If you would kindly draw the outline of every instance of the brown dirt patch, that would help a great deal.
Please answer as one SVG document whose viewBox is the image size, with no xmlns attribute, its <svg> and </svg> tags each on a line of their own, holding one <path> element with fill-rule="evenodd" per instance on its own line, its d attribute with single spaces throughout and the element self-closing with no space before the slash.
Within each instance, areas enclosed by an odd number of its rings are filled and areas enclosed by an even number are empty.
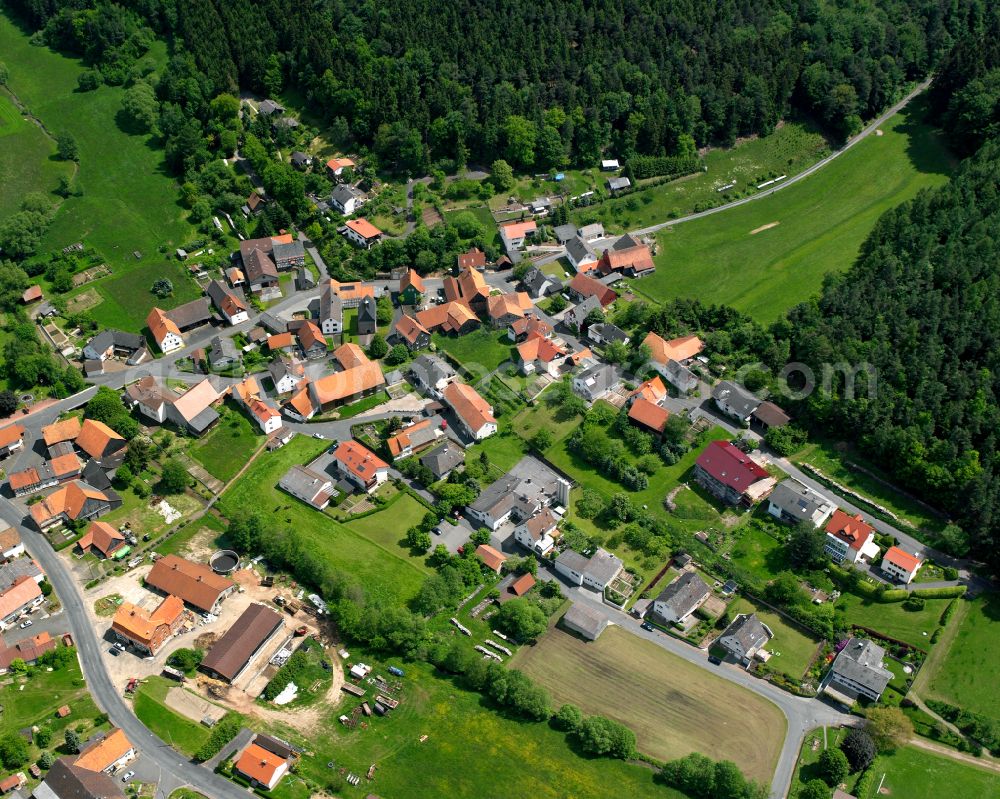
<svg viewBox="0 0 1000 799">
<path fill-rule="evenodd" d="M 195 722 L 199 722 L 207 716 L 217 721 L 226 715 L 227 710 L 210 702 L 182 687 L 171 687 L 168 691 L 166 697 L 166 705 Z"/>
<path fill-rule="evenodd" d="M 780 222 L 776 221 L 761 226 L 750 231 L 750 235 L 755 235 L 766 230 L 779 226 Z"/>
<path fill-rule="evenodd" d="M 213 632 L 206 632 L 195 639 L 194 644 L 195 648 L 206 650 L 210 648 L 214 644 L 218 637 L 218 634 Z"/>
<path fill-rule="evenodd" d="M 79 313 L 97 306 L 104 300 L 96 289 L 92 288 L 75 296 L 67 301 L 67 313 L 72 314 Z"/>
<path fill-rule="evenodd" d="M 435 207 L 427 207 L 423 209 L 421 214 L 424 225 L 429 229 L 445 221 Z"/>
</svg>

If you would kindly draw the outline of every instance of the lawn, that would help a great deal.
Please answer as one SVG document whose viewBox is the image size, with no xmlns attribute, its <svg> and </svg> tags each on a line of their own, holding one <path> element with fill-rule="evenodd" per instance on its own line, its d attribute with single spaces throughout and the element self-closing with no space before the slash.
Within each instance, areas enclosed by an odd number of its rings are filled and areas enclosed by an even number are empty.
<svg viewBox="0 0 1000 799">
<path fill-rule="evenodd" d="M 0 195 L 0 220 L 20 209 L 21 202 L 26 194 L 33 191 L 51 191 L 56 188 L 59 177 L 72 175 L 72 165 L 54 159 L 55 147 L 53 142 L 33 123 L 23 117 L 4 89 L 0 86 L 0 186 L 4 187 Z M 54 203 L 58 199 L 52 195 L 51 199 Z"/>
<path fill-rule="evenodd" d="M 807 463 L 819 469 L 829 478 L 871 499 L 894 513 L 915 532 L 922 530 L 937 531 L 943 527 L 945 521 L 927 508 L 876 479 L 857 470 L 848 467 L 847 463 L 855 463 L 890 483 L 892 476 L 883 473 L 845 442 L 820 441 L 811 442 L 790 458 L 796 464 Z"/>
<path fill-rule="evenodd" d="M 733 760 L 748 776 L 769 784 L 784 737 L 785 721 L 779 709 L 770 702 L 613 625 L 595 642 L 587 642 L 554 627 L 534 646 L 521 648 L 513 664 L 551 691 L 556 705 L 566 702 L 578 705 L 585 713 L 605 715 L 625 723 L 635 731 L 639 750 L 659 759 L 670 760 L 697 751 L 712 758 Z M 740 707 L 740 724 L 733 723 L 732 708 Z"/>
<path fill-rule="evenodd" d="M 230 515 L 246 508 L 253 508 L 270 517 L 275 524 L 291 527 L 307 538 L 317 554 L 322 556 L 338 569 L 348 575 L 370 595 L 397 602 L 404 601 L 416 594 L 427 572 L 422 560 L 407 556 L 394 545 L 390 548 L 368 539 L 358 532 L 280 491 L 277 487 L 278 480 L 292 465 L 309 463 L 327 447 L 328 443 L 305 436 L 298 436 L 277 452 L 262 454 L 247 471 L 227 489 L 220 499 L 220 511 Z M 395 526 L 390 510 L 381 521 L 386 527 Z"/>
<path fill-rule="evenodd" d="M 801 678 L 808 667 L 820 644 L 818 639 L 802 631 L 779 615 L 753 603 L 748 599 L 741 597 L 730 606 L 733 613 L 755 613 L 760 620 L 770 628 L 775 636 L 765 648 L 773 654 L 767 665 L 795 679 Z"/>
<path fill-rule="evenodd" d="M 731 552 L 732 561 L 764 582 L 769 581 L 790 567 L 784 545 L 755 525 L 749 524 L 735 532 L 737 539 Z"/>
<path fill-rule="evenodd" d="M 958 617 L 951 622 L 959 624 L 952 641 L 939 665 L 928 675 L 929 693 L 935 697 L 964 708 L 1000 720 L 1000 693 L 994 688 L 997 665 L 1000 660 L 1000 597 L 995 594 L 982 595 L 960 607 Z"/>
<path fill-rule="evenodd" d="M 859 248 L 879 217 L 887 210 L 912 197 L 921 189 L 945 183 L 954 165 L 939 134 L 922 122 L 925 104 L 918 99 L 883 126 L 884 136 L 872 135 L 807 179 L 767 198 L 658 233 L 657 273 L 637 284 L 638 291 L 660 300 L 691 296 L 707 303 L 724 303 L 748 313 L 761 322 L 772 322 L 789 308 L 819 292 L 824 273 L 845 271 L 855 261 Z"/>
<path fill-rule="evenodd" d="M 223 407 L 219 423 L 208 435 L 198 440 L 191 446 L 190 454 L 197 461 L 211 474 L 218 479 L 227 482 L 244 466 L 264 440 L 264 436 L 258 434 L 257 429 L 245 415 L 227 405 Z"/>
<path fill-rule="evenodd" d="M 212 736 L 210 729 L 181 715 L 166 705 L 166 697 L 168 690 L 177 684 L 164 678 L 153 676 L 142 681 L 134 698 L 134 711 L 139 720 L 166 743 L 186 755 L 191 756 Z"/>
<path fill-rule="evenodd" d="M 466 450 L 466 463 L 473 459 L 478 459 L 485 451 L 491 464 L 503 472 L 494 472 L 497 479 L 510 469 L 526 454 L 527 448 L 521 438 L 513 432 L 501 432 L 473 445 Z M 519 418 L 515 416 L 514 425 L 515 430 Z"/>
<path fill-rule="evenodd" d="M 525 795 L 529 788 L 533 799 L 607 799 L 610 786 L 614 786 L 615 794 L 636 799 L 684 799 L 679 793 L 656 783 L 652 769 L 615 760 L 579 757 L 563 735 L 544 723 L 530 723 L 509 719 L 490 706 L 479 695 L 456 688 L 451 682 L 435 675 L 430 667 L 422 663 L 406 663 L 400 707 L 387 716 L 366 719 L 367 728 L 347 730 L 335 718 L 360 703 L 349 699 L 330 711 L 321 733 L 305 739 L 306 731 L 277 726 L 274 731 L 306 745 L 314 754 L 303 759 L 296 770 L 300 776 L 325 786 L 329 777 L 328 762 L 363 776 L 371 764 L 378 764 L 375 780 L 361 791 L 401 799 L 437 799 L 444 796 L 502 799 Z M 385 666 L 352 650 L 353 655 L 375 666 L 376 673 L 386 674 Z"/>
<path fill-rule="evenodd" d="M 400 492 L 393 497 L 385 508 L 379 512 L 344 523 L 347 528 L 390 551 L 396 551 L 403 557 L 409 549 L 405 542 L 406 531 L 411 527 L 419 524 L 429 509 L 408 493 Z"/>
<path fill-rule="evenodd" d="M 127 521 L 139 536 L 150 534 L 154 537 L 177 525 L 180 519 L 168 524 L 164 516 L 150 505 L 151 500 L 137 497 L 130 488 L 118 492 L 123 500 L 122 506 L 108 514 L 103 520 L 117 527 Z M 190 516 L 203 508 L 203 504 L 191 494 L 164 496 L 169 505 L 182 514 L 182 519 Z"/>
<path fill-rule="evenodd" d="M 838 746 L 840 740 L 845 733 L 840 729 L 832 727 L 814 729 L 805 735 L 790 785 L 789 796 L 793 799 L 798 795 L 798 791 L 804 785 L 814 779 L 821 779 L 817 764 L 825 748 Z"/>
<path fill-rule="evenodd" d="M 342 419 L 350 418 L 370 410 L 390 400 L 388 393 L 383 390 L 380 390 L 369 396 L 348 405 L 340 407 L 336 412 L 337 418 Z"/>
<path fill-rule="evenodd" d="M 185 220 L 175 179 L 167 173 L 162 147 L 148 135 L 131 135 L 118 126 L 124 88 L 105 86 L 91 92 L 78 92 L 76 80 L 84 68 L 80 61 L 29 43 L 29 37 L 6 16 L 0 14 L 0 51 L 10 72 L 9 87 L 34 114 L 55 134 L 70 133 L 78 143 L 80 157 L 78 183 L 83 193 L 65 200 L 39 249 L 43 252 L 83 240 L 96 247 L 118 275 L 136 267 L 166 268 L 168 253 L 185 243 L 194 231 Z M 153 70 L 167 62 L 167 43 L 157 40 L 142 61 Z M 143 281 L 141 300 L 143 311 L 129 309 L 130 318 L 143 317 L 154 302 L 148 292 L 150 282 Z M 38 171 L 37 163 L 27 167 L 28 174 Z M 143 259 L 138 262 L 131 253 L 141 251 Z"/>
<path fill-rule="evenodd" d="M 848 623 L 865 627 L 887 636 L 900 640 L 925 650 L 930 650 L 930 636 L 938 626 L 941 615 L 951 599 L 927 599 L 923 610 L 911 611 L 904 608 L 902 602 L 882 603 L 850 593 L 844 593 L 837 602 L 835 609 L 837 613 L 844 613 Z"/>
<path fill-rule="evenodd" d="M 872 766 L 877 776 L 870 791 L 859 795 L 856 799 L 875 799 L 880 795 L 918 799 L 937 799 L 942 796 L 961 797 L 987 797 L 1000 795 L 1000 774 L 973 765 L 947 758 L 917 747 L 909 746 L 896 750 L 892 755 L 880 755 Z"/>
<path fill-rule="evenodd" d="M 710 150 L 705 158 L 706 170 L 624 197 L 606 201 L 600 205 L 576 210 L 571 216 L 577 222 L 602 221 L 610 230 L 637 229 L 757 193 L 756 185 L 769 178 L 784 174 L 791 177 L 807 168 L 828 152 L 828 146 L 822 135 L 810 126 L 791 120 L 766 137 L 750 139 L 733 148 Z M 732 183 L 737 185 L 720 193 L 719 188 Z"/>
<path fill-rule="evenodd" d="M 464 336 L 456 337 L 434 333 L 432 337 L 433 342 L 457 361 L 477 379 L 493 371 L 503 363 L 510 360 L 513 346 L 508 337 L 505 329 L 500 330 L 490 327 L 482 327 Z"/>
</svg>

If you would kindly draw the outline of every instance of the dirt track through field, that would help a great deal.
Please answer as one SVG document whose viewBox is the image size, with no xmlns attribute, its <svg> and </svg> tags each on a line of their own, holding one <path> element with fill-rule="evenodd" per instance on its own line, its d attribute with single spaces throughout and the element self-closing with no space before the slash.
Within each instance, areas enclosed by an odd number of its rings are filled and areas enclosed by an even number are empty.
<svg viewBox="0 0 1000 799">
<path fill-rule="evenodd" d="M 596 642 L 586 643 L 557 628 L 550 630 L 537 646 L 523 648 L 512 664 L 549 689 L 556 705 L 574 703 L 586 714 L 600 714 L 624 723 L 636 733 L 639 751 L 667 761 L 697 751 L 716 759 L 732 759 L 749 777 L 769 783 L 785 736 L 785 723 L 779 709 L 765 700 L 612 625 Z"/>
<path fill-rule="evenodd" d="M 775 221 L 758 227 L 751 231 L 749 235 L 755 235 L 759 233 L 775 227 L 781 223 L 779 221 Z"/>
</svg>

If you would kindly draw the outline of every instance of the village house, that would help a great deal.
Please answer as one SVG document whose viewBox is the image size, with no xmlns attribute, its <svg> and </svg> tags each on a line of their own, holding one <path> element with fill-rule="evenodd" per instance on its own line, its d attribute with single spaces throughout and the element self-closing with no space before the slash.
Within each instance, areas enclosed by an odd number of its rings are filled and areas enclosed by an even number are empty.
<svg viewBox="0 0 1000 799">
<path fill-rule="evenodd" d="M 619 176 L 606 179 L 606 187 L 612 195 L 628 189 L 631 187 L 631 181 L 628 177 Z"/>
<path fill-rule="evenodd" d="M 347 440 L 340 443 L 332 453 L 334 463 L 339 473 L 343 475 L 348 481 L 364 492 L 370 493 L 387 481 L 389 465 L 365 447 L 353 440 Z"/>
<path fill-rule="evenodd" d="M 282 410 L 287 416 L 295 421 L 303 422 L 307 421 L 315 415 L 317 409 L 312 400 L 309 381 L 304 381 L 282 405 Z"/>
<path fill-rule="evenodd" d="M 168 594 L 151 612 L 129 602 L 122 602 L 116 610 L 111 627 L 112 634 L 125 645 L 130 645 L 143 656 L 154 656 L 167 640 L 179 630 L 184 617 L 184 602 L 178 597 Z"/>
<path fill-rule="evenodd" d="M 593 641 L 597 639 L 610 622 L 607 617 L 598 611 L 580 602 L 574 602 L 561 619 L 561 624 L 567 629 L 580 635 L 587 640 Z"/>
<path fill-rule="evenodd" d="M 421 456 L 419 460 L 422 465 L 430 470 L 436 480 L 445 480 L 454 469 L 464 465 L 465 451 L 457 444 L 447 440 Z"/>
<path fill-rule="evenodd" d="M 457 301 L 452 301 L 438 305 L 434 305 L 416 314 L 416 320 L 426 329 L 432 332 L 437 331 L 445 334 L 464 335 L 472 331 L 480 325 L 480 321 L 467 304 Z"/>
<path fill-rule="evenodd" d="M 507 473 L 482 491 L 477 499 L 467 507 L 468 515 L 483 526 L 494 532 L 509 519 L 518 522 L 529 518 L 546 507 L 553 507 L 558 515 L 568 506 L 571 487 L 568 481 L 564 479 L 542 462 L 530 456 L 525 456 Z"/>
<path fill-rule="evenodd" d="M 581 274 L 589 272 L 595 269 L 598 265 L 598 256 L 590 244 L 586 240 L 579 236 L 574 236 L 565 244 L 566 252 L 566 257 L 577 273 Z"/>
<path fill-rule="evenodd" d="M 5 561 L 11 560 L 25 554 L 25 547 L 18 530 L 8 525 L 0 519 L 0 557 Z"/>
<path fill-rule="evenodd" d="M 236 289 L 231 289 L 219 280 L 213 280 L 208 284 L 207 293 L 213 304 L 229 325 L 236 325 L 249 321 L 249 314 L 247 303 L 241 292 Z"/>
<path fill-rule="evenodd" d="M 82 423 L 79 433 L 74 442 L 75 446 L 83 453 L 98 463 L 102 469 L 110 470 L 119 467 L 123 461 L 127 444 L 124 438 L 105 424 L 95 419 L 85 419 Z"/>
<path fill-rule="evenodd" d="M 548 322 L 533 315 L 522 318 L 516 319 L 507 327 L 507 335 L 508 339 L 514 342 L 519 342 L 535 336 L 546 338 L 551 338 L 554 333 L 554 329 Z"/>
<path fill-rule="evenodd" d="M 602 398 L 616 389 L 620 384 L 621 375 L 619 369 L 613 365 L 604 363 L 597 363 L 575 376 L 572 384 L 574 392 L 590 403 Z"/>
<path fill-rule="evenodd" d="M 753 411 L 760 405 L 761 400 L 742 387 L 730 381 L 722 381 L 713 388 L 712 396 L 716 405 L 724 414 L 738 420 L 745 425 L 749 424 Z"/>
<path fill-rule="evenodd" d="M 628 344 L 630 338 L 626 332 L 612 323 L 604 322 L 590 325 L 587 331 L 587 338 L 596 345 L 606 345 L 612 343 Z"/>
<path fill-rule="evenodd" d="M 269 336 L 266 341 L 268 350 L 272 353 L 291 354 L 297 349 L 297 345 L 295 337 L 292 332 L 285 331 Z"/>
<path fill-rule="evenodd" d="M 224 635 L 210 647 L 201 664 L 200 669 L 211 677 L 222 680 L 231 684 L 237 681 L 246 670 L 256 659 L 269 642 L 284 632 L 285 628 L 281 615 L 269 607 L 258 603 L 250 604 Z"/>
<path fill-rule="evenodd" d="M 262 389 L 255 376 L 251 375 L 232 387 L 232 397 L 248 414 L 258 425 L 264 434 L 271 434 L 282 425 L 280 413 L 262 398 Z"/>
<path fill-rule="evenodd" d="M 562 322 L 563 326 L 571 331 L 582 333 L 586 330 L 588 316 L 595 310 L 602 311 L 602 307 L 600 302 L 597 297 L 591 296 L 583 300 L 567 310 L 563 313 Z"/>
<path fill-rule="evenodd" d="M 92 338 L 83 349 L 83 357 L 87 360 L 94 360 L 103 362 L 115 357 L 124 359 L 127 365 L 137 365 L 151 357 L 148 350 L 143 336 L 114 329 L 105 329 Z"/>
<path fill-rule="evenodd" d="M 289 770 L 289 760 L 262 747 L 254 740 L 246 746 L 234 766 L 235 771 L 249 782 L 251 786 L 262 788 L 269 791 L 275 788 L 283 777 Z"/>
<path fill-rule="evenodd" d="M 28 577 L 41 585 L 47 577 L 36 560 L 29 557 L 23 557 L 0 564 L 0 590 L 6 590 L 17 583 L 24 577 Z"/>
<path fill-rule="evenodd" d="M 539 299 L 561 291 L 563 287 L 561 280 L 546 274 L 536 267 L 531 267 L 524 275 L 521 280 L 521 285 L 532 298 Z"/>
<path fill-rule="evenodd" d="M 919 557 L 909 553 L 896 546 L 892 546 L 886 551 L 881 563 L 881 570 L 888 577 L 897 582 L 908 584 L 912 581 L 923 564 L 923 560 Z"/>
<path fill-rule="evenodd" d="M 414 318 L 404 313 L 395 323 L 389 337 L 390 343 L 400 343 L 407 347 L 411 352 L 426 348 L 430 345 L 431 339 L 430 332 Z"/>
<path fill-rule="evenodd" d="M 0 673 L 7 673 L 15 660 L 21 660 L 27 665 L 36 665 L 41 656 L 57 648 L 57 642 L 46 630 L 35 635 L 17 642 L 11 647 L 0 643 Z"/>
<path fill-rule="evenodd" d="M 161 351 L 166 354 L 183 347 L 184 343 L 180 330 L 167 316 L 163 310 L 154 307 L 147 316 L 146 324 Z"/>
<path fill-rule="evenodd" d="M 294 331 L 301 354 L 308 360 L 317 360 L 325 357 L 327 353 L 327 341 L 320 328 L 311 321 L 304 321 L 297 324 Z"/>
<path fill-rule="evenodd" d="M 313 404 L 324 411 L 356 400 L 369 395 L 385 385 L 385 378 L 378 362 L 367 362 L 356 367 L 324 376 L 309 383 L 310 397 Z"/>
<path fill-rule="evenodd" d="M 459 272 L 473 269 L 481 271 L 485 269 L 487 261 L 485 253 L 477 248 L 472 246 L 468 251 L 457 256 L 457 268 Z"/>
<path fill-rule="evenodd" d="M 304 502 L 317 510 L 323 510 L 328 506 L 334 492 L 333 482 L 326 476 L 304 466 L 294 465 L 283 475 L 278 484 L 281 489 Z"/>
<path fill-rule="evenodd" d="M 124 795 L 119 786 L 119 782 L 110 776 L 102 773 L 97 774 L 73 765 L 71 756 L 64 756 L 56 759 L 40 784 L 33 789 L 32 796 L 36 799 L 121 799 Z"/>
<path fill-rule="evenodd" d="M 31 467 L 9 474 L 8 482 L 11 490 L 15 497 L 27 496 L 67 481 L 80 478 L 82 470 L 80 460 L 73 452 L 57 456 L 35 467 Z"/>
<path fill-rule="evenodd" d="M 602 308 L 609 306 L 617 299 L 617 293 L 607 285 L 585 274 L 577 273 L 567 285 L 567 289 L 571 297 L 580 302 L 590 297 L 594 297 L 599 301 Z"/>
<path fill-rule="evenodd" d="M 851 638 L 836 657 L 830 670 L 824 691 L 834 699 L 847 706 L 852 706 L 858 697 L 862 696 L 872 701 L 878 701 L 886 687 L 894 675 L 884 664 L 885 649 L 869 640 L 860 638 Z"/>
<path fill-rule="evenodd" d="M 354 170 L 356 166 L 355 162 L 351 159 L 347 157 L 330 158 L 325 165 L 328 177 L 333 178 L 338 178 L 342 176 L 345 169 Z"/>
<path fill-rule="evenodd" d="M 760 621 L 754 613 L 738 615 L 718 639 L 718 643 L 738 661 L 747 664 L 759 654 L 765 659 L 768 655 L 762 649 L 773 637 L 773 633 L 767 625 Z"/>
<path fill-rule="evenodd" d="M 356 320 L 358 336 L 367 336 L 374 335 L 377 330 L 377 307 L 375 299 L 371 295 L 363 298 L 358 307 L 357 320 Z"/>
<path fill-rule="evenodd" d="M 309 155 L 301 151 L 293 151 L 290 157 L 290 163 L 295 167 L 299 169 L 304 169 L 311 165 L 313 158 Z"/>
<path fill-rule="evenodd" d="M 555 570 L 570 583 L 602 592 L 620 575 L 623 569 L 623 562 L 614 555 L 599 547 L 591 557 L 587 558 L 571 549 L 567 549 L 560 553 L 555 561 Z"/>
<path fill-rule="evenodd" d="M 778 484 L 769 497 L 768 512 L 774 517 L 788 524 L 795 525 L 805 521 L 810 523 L 814 527 L 819 527 L 825 524 L 832 514 L 836 506 L 831 500 L 790 477 Z"/>
<path fill-rule="evenodd" d="M 219 402 L 229 389 L 216 387 L 215 378 L 206 378 L 179 395 L 161 383 L 153 375 L 147 375 L 126 388 L 124 399 L 130 408 L 138 409 L 142 415 L 161 424 L 168 421 L 196 436 L 201 436 L 219 421 L 219 415 L 212 406 Z"/>
<path fill-rule="evenodd" d="M 423 280 L 417 272 L 411 268 L 406 271 L 400 280 L 399 289 L 399 304 L 406 306 L 417 306 L 421 304 L 426 291 Z"/>
<path fill-rule="evenodd" d="M 497 432 L 497 422 L 493 415 L 493 408 L 473 387 L 463 383 L 453 382 L 446 386 L 442 394 L 442 399 L 454 412 L 459 427 L 465 431 L 471 438 L 477 441 L 485 439 Z"/>
<path fill-rule="evenodd" d="M 166 596 L 174 595 L 178 597 L 188 606 L 202 613 L 216 614 L 222 602 L 237 589 L 237 584 L 231 579 L 215 573 L 210 567 L 171 554 L 158 558 L 145 578 L 146 586 Z"/>
<path fill-rule="evenodd" d="M 41 605 L 44 601 L 44 597 L 38 583 L 29 576 L 23 576 L 11 586 L 0 592 L 0 630 L 6 630 L 13 626 L 25 612 Z"/>
<path fill-rule="evenodd" d="M 456 302 L 467 306 L 476 314 L 482 314 L 486 313 L 490 296 L 490 289 L 482 274 L 477 269 L 466 269 L 460 271 L 457 276 L 446 276 L 443 281 L 443 288 L 447 302 Z"/>
<path fill-rule="evenodd" d="M 501 573 L 503 566 L 508 557 L 493 547 L 487 544 L 481 544 L 476 548 L 475 553 L 480 559 L 485 566 L 497 574 Z"/>
<path fill-rule="evenodd" d="M 89 743 L 81 750 L 73 764 L 79 768 L 94 772 L 110 773 L 125 765 L 136 757 L 136 750 L 121 728 L 115 728 Z"/>
<path fill-rule="evenodd" d="M 526 312 L 533 310 L 534 306 L 528 294 L 523 292 L 489 295 L 487 301 L 487 314 L 492 326 L 496 328 L 506 328 L 515 321 L 526 316 Z"/>
<path fill-rule="evenodd" d="M 364 203 L 365 198 L 364 193 L 349 184 L 340 184 L 333 189 L 329 199 L 329 204 L 339 213 L 344 216 L 349 216 L 356 212 Z"/>
<path fill-rule="evenodd" d="M 25 428 L 17 424 L 12 424 L 0 429 L 0 457 L 6 457 L 15 452 L 21 450 L 25 433 Z"/>
<path fill-rule="evenodd" d="M 772 428 L 779 428 L 788 424 L 792 420 L 785 411 L 770 401 L 764 401 L 751 413 L 751 427 L 763 433 Z"/>
<path fill-rule="evenodd" d="M 667 390 L 662 380 L 659 376 L 655 376 L 645 381 L 632 391 L 627 400 L 629 404 L 633 403 L 639 399 L 644 399 L 655 404 L 660 404 L 667 396 Z"/>
<path fill-rule="evenodd" d="M 258 111 L 261 115 L 266 116 L 280 115 L 284 113 L 286 109 L 278 103 L 269 99 L 265 99 L 258 104 Z"/>
<path fill-rule="evenodd" d="M 628 413 L 628 418 L 631 423 L 657 436 L 662 435 L 670 415 L 668 410 L 641 397 L 631 403 Z"/>
<path fill-rule="evenodd" d="M 82 553 L 95 552 L 103 558 L 109 558 L 126 545 L 126 540 L 124 534 L 106 522 L 92 521 L 83 536 L 78 540 L 76 545 Z"/>
<path fill-rule="evenodd" d="M 407 426 L 398 431 L 385 441 L 393 461 L 408 457 L 425 449 L 436 442 L 444 433 L 433 419 L 424 419 Z"/>
<path fill-rule="evenodd" d="M 711 589 L 695 571 L 686 571 L 664 588 L 654 600 L 651 606 L 653 616 L 661 623 L 681 625 L 698 609 L 711 594 Z"/>
<path fill-rule="evenodd" d="M 383 233 L 376 227 L 364 218 L 348 220 L 346 223 L 346 238 L 360 248 L 369 249 L 381 240 Z"/>
<path fill-rule="evenodd" d="M 649 247 L 634 238 L 630 234 L 626 234 L 621 237 L 609 248 L 603 252 L 597 264 L 597 268 L 601 274 L 606 275 L 617 273 L 630 277 L 642 277 L 652 274 L 655 270 L 655 265 Z"/>
<path fill-rule="evenodd" d="M 362 348 L 353 342 L 348 342 L 334 350 L 333 356 L 343 370 L 348 370 L 371 362 Z"/>
<path fill-rule="evenodd" d="M 554 535 L 557 531 L 557 526 L 560 520 L 550 508 L 546 507 L 519 523 L 514 532 L 514 538 L 524 548 L 539 556 L 544 557 L 555 545 Z"/>
<path fill-rule="evenodd" d="M 698 336 L 686 336 L 669 340 L 665 340 L 654 332 L 649 332 L 642 343 L 650 350 L 650 365 L 682 394 L 689 394 L 698 387 L 698 379 L 685 364 L 703 350 L 704 344 Z"/>
<path fill-rule="evenodd" d="M 444 390 L 457 379 L 457 372 L 451 365 L 437 355 L 425 354 L 416 358 L 410 365 L 410 377 L 415 388 L 424 393 L 438 399 L 442 398 Z"/>
<path fill-rule="evenodd" d="M 554 378 L 559 376 L 567 353 L 565 348 L 539 334 L 534 334 L 517 345 L 519 367 L 523 374 L 544 373 Z"/>
<path fill-rule="evenodd" d="M 696 482 L 721 501 L 733 505 L 752 506 L 769 495 L 775 488 L 776 480 L 746 453 L 728 441 L 712 441 L 703 450 L 695 463 L 694 474 Z"/>
<path fill-rule="evenodd" d="M 290 393 L 301 385 L 305 379 L 305 367 L 302 361 L 292 358 L 281 357 L 268 363 L 268 372 L 274 385 L 276 394 L 281 395 Z"/>
<path fill-rule="evenodd" d="M 118 495 L 109 489 L 101 491 L 79 481 L 74 481 L 63 486 L 37 503 L 30 506 L 30 516 L 37 528 L 42 531 L 67 521 L 87 520 L 97 518 L 121 506 L 122 500 Z"/>
<path fill-rule="evenodd" d="M 878 557 L 880 550 L 874 539 L 874 528 L 859 514 L 852 516 L 842 510 L 835 510 L 825 528 L 826 537 L 824 549 L 835 562 L 854 564 L 859 562 L 871 561 Z"/>
<path fill-rule="evenodd" d="M 504 224 L 499 227 L 500 238 L 506 252 L 513 257 L 514 253 L 525 247 L 527 238 L 535 235 L 537 231 L 537 224 L 534 219 Z"/>
<path fill-rule="evenodd" d="M 207 351 L 207 359 L 210 367 L 214 370 L 224 370 L 229 369 L 241 363 L 241 353 L 231 338 L 227 337 L 216 336 L 211 341 Z"/>
<path fill-rule="evenodd" d="M 601 162 L 601 171 L 618 171 L 620 168 L 620 162 L 616 159 L 603 159 Z"/>
</svg>

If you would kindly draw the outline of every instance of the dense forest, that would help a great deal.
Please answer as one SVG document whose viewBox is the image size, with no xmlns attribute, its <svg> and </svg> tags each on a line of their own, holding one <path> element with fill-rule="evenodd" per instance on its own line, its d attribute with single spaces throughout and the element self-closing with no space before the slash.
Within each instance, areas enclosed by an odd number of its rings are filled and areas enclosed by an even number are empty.
<svg viewBox="0 0 1000 799">
<path fill-rule="evenodd" d="M 627 160 L 635 154 L 672 155 L 695 144 L 732 143 L 737 137 L 770 132 L 781 117 L 796 111 L 815 117 L 835 136 L 847 136 L 899 94 L 904 84 L 928 73 L 964 34 L 981 29 L 984 0 L 720 0 L 713 2 L 638 0 L 505 0 L 501 2 L 408 0 L 296 3 L 280 0 L 133 0 L 124 7 L 99 0 L 7 0 L 35 28 L 42 28 L 49 44 L 79 52 L 113 80 L 150 32 L 169 34 L 183 42 L 202 75 L 200 90 L 210 96 L 242 89 L 272 95 L 293 86 L 342 139 L 373 147 L 384 166 L 422 174 L 430 162 L 487 163 L 499 156 L 524 170 L 550 169 L 572 163 L 592 164 L 605 151 Z"/>
</svg>

